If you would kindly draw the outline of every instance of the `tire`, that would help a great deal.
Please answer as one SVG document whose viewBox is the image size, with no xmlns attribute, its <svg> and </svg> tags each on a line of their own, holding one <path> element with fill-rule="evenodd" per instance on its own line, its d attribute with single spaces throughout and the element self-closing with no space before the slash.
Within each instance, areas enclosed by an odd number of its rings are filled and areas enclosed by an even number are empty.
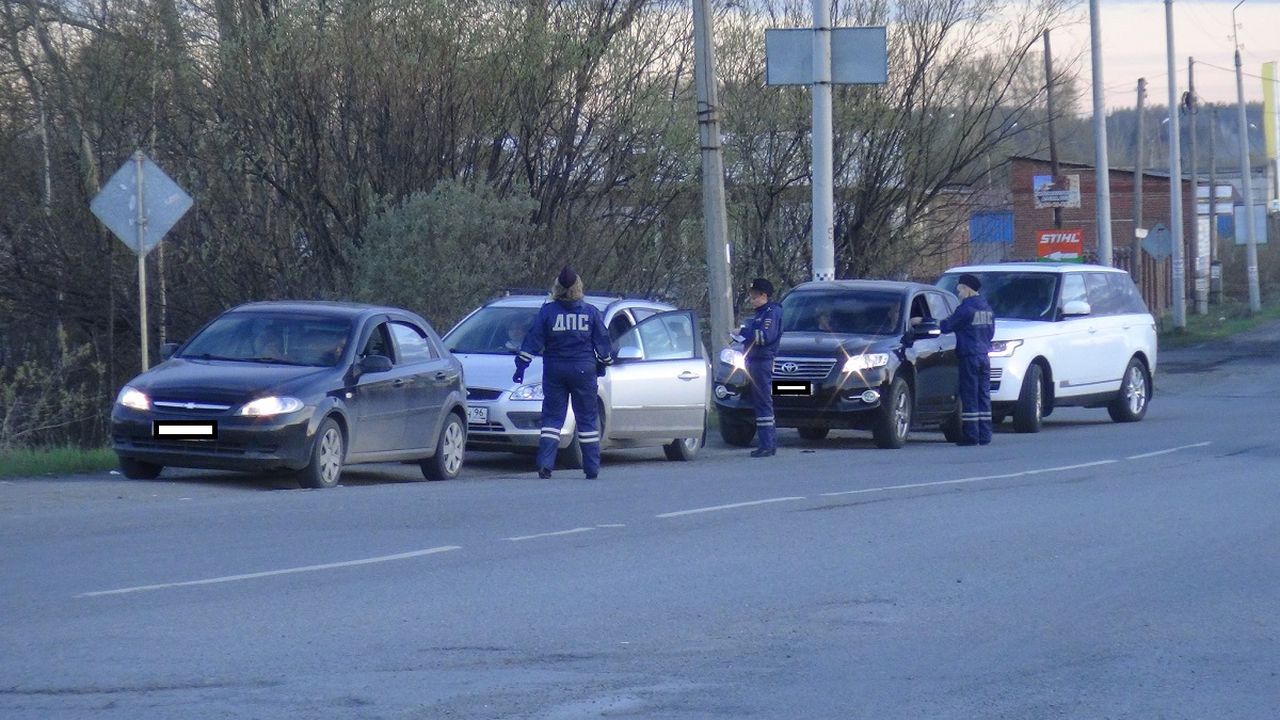
<svg viewBox="0 0 1280 720">
<path fill-rule="evenodd" d="M 797 429 L 800 436 L 803 440 L 811 442 L 816 442 L 824 440 L 829 434 L 831 428 L 823 427 L 802 427 Z"/>
<path fill-rule="evenodd" d="M 705 442 L 706 432 L 706 417 L 704 413 L 703 429 L 701 435 L 696 437 L 677 439 L 663 446 L 664 454 L 669 461 L 675 461 L 686 462 L 694 459 Z"/>
<path fill-rule="evenodd" d="M 947 442 L 956 443 L 963 440 L 963 421 L 962 417 L 963 409 L 957 397 L 956 406 L 953 412 L 946 421 L 942 423 L 940 428 Z"/>
<path fill-rule="evenodd" d="M 746 447 L 750 446 L 754 438 L 756 430 L 753 422 L 744 421 L 737 413 L 721 411 L 719 415 L 719 431 L 723 441 L 729 445 L 737 447 Z"/>
<path fill-rule="evenodd" d="M 898 449 L 904 446 L 910 431 L 912 415 L 912 396 L 910 386 L 900 377 L 894 377 L 873 427 L 873 437 L 876 445 L 883 449 Z"/>
<path fill-rule="evenodd" d="M 420 467 L 425 480 L 438 481 L 454 479 L 459 475 L 465 458 L 466 434 L 465 427 L 457 414 L 450 412 L 446 419 L 437 442 L 434 456 L 420 461 Z"/>
<path fill-rule="evenodd" d="M 142 480 L 152 480 L 157 478 L 163 470 L 163 466 L 130 458 L 123 457 L 119 457 L 119 466 L 122 473 L 127 479 Z"/>
<path fill-rule="evenodd" d="M 1039 364 L 1032 364 L 1029 368 L 1022 384 L 1019 396 L 1013 411 L 1013 425 L 1016 432 L 1023 433 L 1036 433 L 1041 430 L 1044 413 L 1044 395 L 1043 372 Z"/>
<path fill-rule="evenodd" d="M 582 469 L 583 465 L 582 449 L 576 431 L 576 418 L 575 421 L 575 432 L 570 445 L 557 451 L 556 466 L 561 469 Z M 601 439 L 601 448 L 604 448 L 605 428 L 605 417 L 603 407 L 598 405 L 597 411 L 598 422 Z"/>
<path fill-rule="evenodd" d="M 316 489 L 332 488 L 338 485 L 345 456 L 345 439 L 336 421 L 327 417 L 320 425 L 317 431 L 308 466 L 299 472 L 299 481 L 302 487 Z"/>
<path fill-rule="evenodd" d="M 1143 419 L 1149 405 L 1152 386 L 1150 374 L 1145 365 L 1136 357 L 1130 360 L 1121 383 L 1121 387 L 1116 396 L 1108 406 L 1108 413 L 1114 422 L 1136 422 Z"/>
<path fill-rule="evenodd" d="M 993 412 L 992 417 L 992 422 L 993 426 L 998 426 L 1001 424 L 1007 419 L 1007 415 L 1004 413 L 999 413 Z"/>
</svg>

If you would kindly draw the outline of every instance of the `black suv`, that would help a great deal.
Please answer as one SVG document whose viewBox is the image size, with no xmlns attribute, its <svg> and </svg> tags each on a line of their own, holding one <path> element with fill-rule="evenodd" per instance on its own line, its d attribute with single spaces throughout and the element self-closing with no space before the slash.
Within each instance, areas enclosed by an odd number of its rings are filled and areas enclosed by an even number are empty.
<svg viewBox="0 0 1280 720">
<path fill-rule="evenodd" d="M 940 426 L 949 441 L 960 440 L 960 410 L 957 397 L 957 362 L 954 336 L 940 334 L 939 321 L 952 313 L 960 301 L 953 294 L 933 286 L 906 282 L 856 280 L 807 282 L 796 287 L 782 299 L 784 331 L 773 369 L 773 397 L 777 427 L 797 427 L 804 440 L 822 440 L 832 428 L 870 430 L 880 448 L 901 448 L 913 427 Z M 742 353 L 730 347 L 722 352 L 716 366 L 715 395 L 721 434 L 726 443 L 737 446 L 750 445 L 755 431 L 751 395 L 755 391 L 746 372 Z M 912 328 L 909 318 L 923 319 Z"/>
</svg>

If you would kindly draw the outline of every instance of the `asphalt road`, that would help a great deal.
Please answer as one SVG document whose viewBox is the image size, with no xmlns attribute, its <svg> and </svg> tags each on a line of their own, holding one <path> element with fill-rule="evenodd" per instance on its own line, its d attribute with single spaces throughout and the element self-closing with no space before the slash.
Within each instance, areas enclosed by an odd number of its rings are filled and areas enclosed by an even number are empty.
<svg viewBox="0 0 1280 720">
<path fill-rule="evenodd" d="M 524 459 L 491 454 L 472 458 L 464 479 L 442 483 L 413 482 L 417 468 L 392 465 L 350 472 L 338 490 L 304 491 L 282 479 L 196 472 L 145 483 L 108 475 L 0 481 L 0 718 L 718 718 L 1215 718 L 1280 718 L 1280 453 L 1275 428 L 1280 381 L 1280 325 L 1224 346 L 1168 353 L 1146 421 L 1118 426 L 1101 410 L 1060 410 L 1039 435 L 1017 435 L 1006 425 L 988 448 L 957 448 L 923 432 L 901 451 L 875 450 L 867 436 L 848 432 L 813 445 L 784 430 L 778 457 L 757 460 L 713 442 L 693 464 L 668 463 L 659 450 L 609 453 L 597 482 L 566 471 L 538 481 Z"/>
</svg>

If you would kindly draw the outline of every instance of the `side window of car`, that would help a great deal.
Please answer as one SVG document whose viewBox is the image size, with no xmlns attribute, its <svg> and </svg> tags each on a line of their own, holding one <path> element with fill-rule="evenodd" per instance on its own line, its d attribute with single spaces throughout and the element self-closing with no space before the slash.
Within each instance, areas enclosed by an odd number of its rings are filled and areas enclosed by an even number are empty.
<svg viewBox="0 0 1280 720">
<path fill-rule="evenodd" d="M 1120 300 L 1122 307 L 1121 312 L 1127 314 L 1147 314 L 1148 310 L 1134 282 L 1128 273 L 1107 273 L 1106 276 L 1109 283 L 1113 286 L 1113 291 Z"/>
<path fill-rule="evenodd" d="M 1059 308 L 1065 307 L 1068 303 L 1078 301 L 1088 303 L 1089 299 L 1084 280 L 1083 274 L 1074 272 L 1063 275 Z"/>
<path fill-rule="evenodd" d="M 1124 302 L 1117 294 L 1113 285 L 1107 281 L 1107 273 L 1090 272 L 1085 274 L 1085 278 L 1088 300 L 1093 315 L 1099 316 L 1120 314 L 1124 312 Z"/>
<path fill-rule="evenodd" d="M 621 310 L 609 321 L 608 326 L 609 334 L 611 341 L 616 342 L 624 334 L 635 325 L 627 311 Z"/>
<path fill-rule="evenodd" d="M 361 351 L 360 358 L 378 355 L 392 358 L 391 346 L 387 331 L 387 323 L 381 323 L 373 330 Z"/>
<path fill-rule="evenodd" d="M 930 312 L 933 318 L 941 320 L 948 317 L 952 311 L 944 296 L 939 293 L 929 292 L 926 297 Z"/>
<path fill-rule="evenodd" d="M 910 318 L 921 318 L 922 320 L 943 319 L 931 313 L 930 305 L 924 294 L 918 294 L 912 300 L 910 314 Z"/>
<path fill-rule="evenodd" d="M 634 315 L 637 322 L 642 321 L 658 313 L 660 311 L 650 308 L 640 307 L 636 307 L 631 309 L 632 314 Z"/>
<path fill-rule="evenodd" d="M 691 313 L 673 311 L 652 317 L 640 323 L 617 339 L 617 343 L 620 348 L 635 348 L 641 351 L 643 360 L 657 360 L 688 359 L 697 357 L 697 337 L 694 331 Z"/>
<path fill-rule="evenodd" d="M 390 325 L 391 330 L 398 348 L 402 364 L 411 364 L 429 361 L 435 358 L 435 354 L 427 337 L 417 328 L 407 323 L 393 321 Z"/>
</svg>

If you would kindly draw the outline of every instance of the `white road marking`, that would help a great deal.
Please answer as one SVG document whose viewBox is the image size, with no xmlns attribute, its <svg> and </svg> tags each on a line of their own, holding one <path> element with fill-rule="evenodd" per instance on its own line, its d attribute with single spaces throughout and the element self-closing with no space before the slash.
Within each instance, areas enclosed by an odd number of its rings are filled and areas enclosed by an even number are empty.
<svg viewBox="0 0 1280 720">
<path fill-rule="evenodd" d="M 523 536 L 504 538 L 509 541 L 523 541 L 541 538 L 560 536 L 581 533 L 595 530 L 597 528 L 589 527 L 581 527 L 568 530 L 543 533 Z"/>
<path fill-rule="evenodd" d="M 656 515 L 657 518 L 669 518 L 695 514 L 753 506 L 764 504 L 782 502 L 804 500 L 808 498 L 802 497 L 780 497 L 776 498 L 754 501 L 744 502 L 679 511 L 672 512 Z"/>
<path fill-rule="evenodd" d="M 907 484 L 828 493 L 821 494 L 828 497 L 856 494 L 861 494 L 897 490 L 973 483 L 982 481 L 1014 478 L 1032 475 L 1064 471 L 1111 464 L 1118 462 L 1117 460 L 1103 460 L 1073 465 L 1029 470 L 1011 473 L 931 482 Z"/>
<path fill-rule="evenodd" d="M 1213 443 L 1209 441 L 1176 447 L 1168 449 L 1141 454 L 1126 457 L 1127 460 L 1135 460 L 1148 458 L 1176 452 L 1183 450 L 1207 446 Z"/>
<path fill-rule="evenodd" d="M 624 524 L 597 524 L 596 527 L 599 528 L 624 528 L 627 526 Z"/>
<path fill-rule="evenodd" d="M 169 588 L 223 583 L 281 575 L 334 569 L 407 559 L 462 549 L 461 546 L 443 546 L 390 555 L 340 562 L 306 566 L 190 581 L 157 584 L 83 593 L 77 597 L 90 597 L 123 594 Z"/>
</svg>

